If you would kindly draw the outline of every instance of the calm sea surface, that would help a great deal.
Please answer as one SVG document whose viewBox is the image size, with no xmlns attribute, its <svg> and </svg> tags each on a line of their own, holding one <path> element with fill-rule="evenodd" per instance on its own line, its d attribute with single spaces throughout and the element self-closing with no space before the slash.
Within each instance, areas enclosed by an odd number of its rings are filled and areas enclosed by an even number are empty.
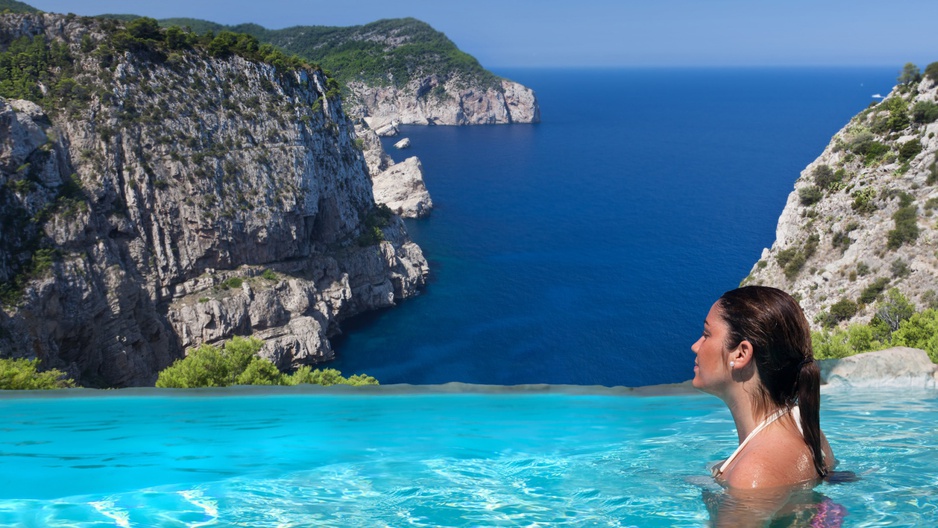
<svg viewBox="0 0 938 528">
<path fill-rule="evenodd" d="M 737 286 L 775 237 L 776 221 L 801 170 L 821 153 L 834 133 L 895 82 L 897 68 L 858 69 L 514 70 L 497 72 L 536 90 L 544 121 L 536 125 L 461 127 L 404 127 L 414 146 L 405 152 L 386 147 L 396 159 L 419 155 L 435 208 L 430 218 L 407 223 L 413 238 L 421 245 L 431 265 L 431 283 L 420 297 L 344 325 L 347 335 L 337 340 L 338 360 L 332 365 L 347 374 L 366 371 L 384 383 L 432 384 L 453 381 L 492 384 L 553 383 L 633 386 L 682 381 L 692 377 L 692 345 L 712 302 L 723 292 Z"/>
</svg>

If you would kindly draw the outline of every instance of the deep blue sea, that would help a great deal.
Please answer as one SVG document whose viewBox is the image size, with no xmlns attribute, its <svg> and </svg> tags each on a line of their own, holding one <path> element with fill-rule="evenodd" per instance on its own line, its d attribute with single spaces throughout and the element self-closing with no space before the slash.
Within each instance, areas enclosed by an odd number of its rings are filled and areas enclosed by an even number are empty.
<svg viewBox="0 0 938 528">
<path fill-rule="evenodd" d="M 345 334 L 335 341 L 338 359 L 331 365 L 347 374 L 367 372 L 385 383 L 433 384 L 454 381 L 488 384 L 536 383 L 633 386 L 684 381 L 692 377 L 693 355 L 689 346 L 696 340 L 709 307 L 722 292 L 737 286 L 775 237 L 776 221 L 801 170 L 821 153 L 833 135 L 879 94 L 888 94 L 900 68 L 877 68 L 749 69 L 511 70 L 495 72 L 535 89 L 541 106 L 542 123 L 534 125 L 455 127 L 404 127 L 402 135 L 411 139 L 412 149 L 396 152 L 388 141 L 385 146 L 396 160 L 415 155 L 421 159 L 435 208 L 430 218 L 408 222 L 408 229 L 431 263 L 431 281 L 422 294 L 395 307 L 344 323 Z"/>
</svg>

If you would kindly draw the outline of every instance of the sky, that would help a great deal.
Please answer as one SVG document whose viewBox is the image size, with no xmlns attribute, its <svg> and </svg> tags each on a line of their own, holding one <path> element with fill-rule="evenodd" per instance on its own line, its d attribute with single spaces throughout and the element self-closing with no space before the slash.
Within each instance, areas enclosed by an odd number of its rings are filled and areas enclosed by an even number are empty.
<svg viewBox="0 0 938 528">
<path fill-rule="evenodd" d="M 476 0 L 468 1 L 435 0 L 25 0 L 28 4 L 45 11 L 91 15 L 107 13 L 132 13 L 156 18 L 191 17 L 226 24 L 253 22 L 273 30 L 298 25 L 350 26 L 363 24 L 384 18 L 415 17 L 445 33 L 460 49 L 476 57 L 485 67 L 786 66 L 895 66 L 897 70 L 910 61 L 922 68 L 938 59 L 938 0 L 579 0 Z"/>
</svg>

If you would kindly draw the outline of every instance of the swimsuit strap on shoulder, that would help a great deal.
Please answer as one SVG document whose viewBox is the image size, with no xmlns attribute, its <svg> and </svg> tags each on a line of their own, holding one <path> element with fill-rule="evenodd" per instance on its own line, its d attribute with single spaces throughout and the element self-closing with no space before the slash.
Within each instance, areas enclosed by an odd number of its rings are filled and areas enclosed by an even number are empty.
<svg viewBox="0 0 938 528">
<path fill-rule="evenodd" d="M 753 437 L 754 437 L 765 428 L 790 411 L 789 407 L 783 407 L 762 421 L 740 444 L 730 457 L 726 459 L 716 472 L 714 476 L 722 474 L 732 461 L 738 456 Z"/>
</svg>

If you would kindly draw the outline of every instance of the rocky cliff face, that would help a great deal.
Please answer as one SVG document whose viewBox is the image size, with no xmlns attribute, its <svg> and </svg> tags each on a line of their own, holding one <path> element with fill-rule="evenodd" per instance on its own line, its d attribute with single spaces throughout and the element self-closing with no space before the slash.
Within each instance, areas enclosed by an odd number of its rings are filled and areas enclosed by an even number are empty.
<svg viewBox="0 0 938 528">
<path fill-rule="evenodd" d="M 927 78 L 896 88 L 884 101 L 861 112 L 836 134 L 822 154 L 802 172 L 778 222 L 776 240 L 771 248 L 765 250 L 744 283 L 773 285 L 787 290 L 799 298 L 808 318 L 816 324 L 830 318 L 833 305 L 841 303 L 834 318 L 845 323 L 869 321 L 874 314 L 876 301 L 886 289 L 896 287 L 920 309 L 935 306 L 938 283 L 938 225 L 934 214 L 938 206 L 938 82 Z"/>
<path fill-rule="evenodd" d="M 400 88 L 393 86 L 382 87 L 358 82 L 349 82 L 347 86 L 350 93 L 351 113 L 358 116 L 367 117 L 372 127 L 377 129 L 390 123 L 426 125 L 459 125 L 533 123 L 540 122 L 540 110 L 533 90 L 512 81 L 500 80 L 500 87 L 487 87 L 469 84 L 459 76 L 442 78 L 436 74 L 413 80 Z"/>
<path fill-rule="evenodd" d="M 386 205 L 392 212 L 406 218 L 418 218 L 428 216 L 432 208 L 432 201 L 424 183 L 422 165 L 415 155 L 396 165 L 384 150 L 376 132 L 369 128 L 362 122 L 355 129 L 361 143 L 367 165 L 372 179 L 374 196 L 377 203 Z"/>
<path fill-rule="evenodd" d="M 66 66 L 52 67 L 38 79 L 45 109 L 23 100 L 0 100 L 0 276 L 3 306 L 0 312 L 0 357 L 39 357 L 45 366 L 64 369 L 88 386 L 152 385 L 157 372 L 182 355 L 186 347 L 252 334 L 267 340 L 262 353 L 285 369 L 332 358 L 329 338 L 338 332 L 341 319 L 413 296 L 424 283 L 428 268 L 419 248 L 410 241 L 399 218 L 376 209 L 366 165 L 352 128 L 321 71 L 288 71 L 240 57 L 182 48 L 168 53 L 138 43 L 115 47 L 114 22 L 48 14 L 0 16 L 0 49 L 22 36 L 66 56 Z"/>
</svg>

